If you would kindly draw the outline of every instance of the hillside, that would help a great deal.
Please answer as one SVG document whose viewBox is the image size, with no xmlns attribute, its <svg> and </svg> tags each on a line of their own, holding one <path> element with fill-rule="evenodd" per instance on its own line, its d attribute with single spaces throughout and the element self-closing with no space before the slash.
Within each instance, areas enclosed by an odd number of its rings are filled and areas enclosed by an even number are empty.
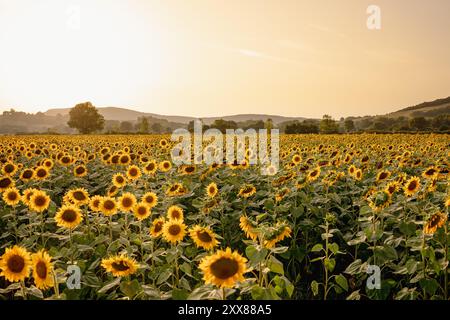
<svg viewBox="0 0 450 320">
<path fill-rule="evenodd" d="M 443 114 L 450 114 L 450 97 L 446 97 L 448 98 L 439 99 L 429 102 L 424 102 L 417 105 L 404 108 L 386 115 L 388 117 L 421 117 L 419 116 L 428 117 L 432 117 L 437 116 Z"/>
</svg>

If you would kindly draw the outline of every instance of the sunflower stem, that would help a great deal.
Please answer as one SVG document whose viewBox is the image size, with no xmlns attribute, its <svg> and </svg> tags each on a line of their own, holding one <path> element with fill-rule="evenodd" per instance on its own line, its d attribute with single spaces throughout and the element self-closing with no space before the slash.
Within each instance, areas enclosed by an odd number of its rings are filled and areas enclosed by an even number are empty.
<svg viewBox="0 0 450 320">
<path fill-rule="evenodd" d="M 52 269 L 52 273 L 54 284 L 54 288 L 55 294 L 58 300 L 60 298 L 59 287 L 55 271 L 53 270 Z"/>
<path fill-rule="evenodd" d="M 110 240 L 112 243 L 113 239 L 112 226 L 112 215 L 110 215 L 109 218 L 109 228 Z"/>
<path fill-rule="evenodd" d="M 448 300 L 448 272 L 447 268 L 445 268 L 444 273 L 444 299 L 447 300 Z M 444 253 L 445 257 L 445 261 L 448 261 L 448 231 L 447 222 L 444 226 L 445 236 L 445 251 Z"/>
<path fill-rule="evenodd" d="M 20 281 L 21 290 L 22 294 L 24 300 L 27 300 L 27 297 L 25 283 L 23 279 L 22 281 Z"/>
<path fill-rule="evenodd" d="M 226 300 L 226 290 L 224 286 L 222 289 L 222 300 Z"/>
</svg>

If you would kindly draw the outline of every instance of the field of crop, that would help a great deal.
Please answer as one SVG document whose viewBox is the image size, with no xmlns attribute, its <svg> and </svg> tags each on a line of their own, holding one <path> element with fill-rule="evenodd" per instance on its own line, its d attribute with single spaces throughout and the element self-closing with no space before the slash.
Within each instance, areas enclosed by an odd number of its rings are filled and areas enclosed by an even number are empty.
<svg viewBox="0 0 450 320">
<path fill-rule="evenodd" d="M 153 135 L 131 136 L 26 136 L 0 137 L 0 299 L 448 299 L 449 234 L 447 217 L 450 204 L 450 137 L 446 135 L 284 135 L 280 137 L 280 169 L 275 175 L 261 175 L 260 168 L 247 162 L 233 165 L 187 165 L 178 167 L 172 164 L 170 154 L 173 143 L 169 136 Z"/>
</svg>

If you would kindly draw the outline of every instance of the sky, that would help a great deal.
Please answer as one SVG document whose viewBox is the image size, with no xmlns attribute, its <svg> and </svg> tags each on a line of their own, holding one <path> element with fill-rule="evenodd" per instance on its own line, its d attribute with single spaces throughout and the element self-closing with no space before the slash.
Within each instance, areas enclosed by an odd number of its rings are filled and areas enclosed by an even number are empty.
<svg viewBox="0 0 450 320">
<path fill-rule="evenodd" d="M 90 101 L 98 107 L 113 106 L 160 114 L 202 117 L 250 113 L 278 114 L 287 116 L 320 117 L 324 114 L 340 117 L 382 114 L 427 101 L 450 96 L 450 0 L 418 0 L 221 0 L 0 0 L 0 111 L 12 109 L 34 113 L 52 108 L 72 107 L 79 102 Z M 367 22 L 373 12 L 366 12 L 370 4 L 380 8 L 380 29 L 368 29 Z"/>
</svg>

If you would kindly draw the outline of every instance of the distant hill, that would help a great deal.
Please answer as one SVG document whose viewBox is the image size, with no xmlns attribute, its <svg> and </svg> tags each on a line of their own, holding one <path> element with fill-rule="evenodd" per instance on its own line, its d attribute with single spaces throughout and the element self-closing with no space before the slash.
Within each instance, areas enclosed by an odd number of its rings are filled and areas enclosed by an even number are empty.
<svg viewBox="0 0 450 320">
<path fill-rule="evenodd" d="M 103 115 L 106 120 L 133 121 L 137 120 L 140 117 L 152 117 L 165 120 L 172 122 L 186 124 L 190 121 L 196 119 L 194 117 L 162 115 L 151 113 L 146 113 L 124 108 L 112 107 L 98 107 L 99 112 Z M 206 117 L 202 119 L 205 124 L 211 124 L 218 119 L 223 119 L 229 121 L 241 122 L 253 120 L 258 121 L 260 120 L 265 121 L 270 118 L 276 124 L 287 121 L 298 120 L 303 120 L 306 118 L 298 117 L 287 117 L 274 115 L 256 114 L 238 114 L 240 115 L 235 115 L 219 117 Z M 43 113 L 47 116 L 55 116 L 59 115 L 64 116 L 68 115 L 70 108 L 59 108 L 57 109 L 50 109 Z"/>
<path fill-rule="evenodd" d="M 401 109 L 395 112 L 389 113 L 385 116 L 390 117 L 421 117 L 419 116 L 428 117 L 432 117 L 437 116 L 443 114 L 450 114 L 450 97 L 446 97 L 448 98 L 439 99 L 429 102 L 424 102 L 420 104 Z"/>
</svg>

